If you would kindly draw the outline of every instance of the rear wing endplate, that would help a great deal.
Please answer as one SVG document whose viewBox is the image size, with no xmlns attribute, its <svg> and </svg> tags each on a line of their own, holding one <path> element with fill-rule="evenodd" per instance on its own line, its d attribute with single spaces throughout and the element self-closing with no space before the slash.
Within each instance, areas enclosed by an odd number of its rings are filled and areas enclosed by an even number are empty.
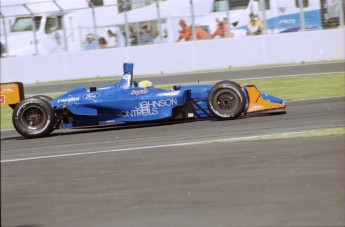
<svg viewBox="0 0 345 227">
<path fill-rule="evenodd" d="M 24 88 L 23 83 L 19 82 L 11 82 L 9 83 L 1 83 L 0 86 L 0 104 L 3 105 L 8 105 L 12 107 L 13 108 L 21 101 L 24 99 Z"/>
</svg>

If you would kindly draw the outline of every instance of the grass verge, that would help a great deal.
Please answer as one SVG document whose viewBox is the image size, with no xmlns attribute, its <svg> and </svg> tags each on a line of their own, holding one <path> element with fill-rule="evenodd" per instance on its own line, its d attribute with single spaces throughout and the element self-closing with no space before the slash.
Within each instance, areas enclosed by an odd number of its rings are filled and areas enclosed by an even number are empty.
<svg viewBox="0 0 345 227">
<path fill-rule="evenodd" d="M 238 81 L 242 86 L 245 85 L 252 84 L 256 85 L 259 90 L 264 92 L 281 98 L 286 101 L 302 99 L 320 98 L 327 97 L 341 96 L 345 96 L 345 74 L 333 74 L 331 75 L 303 76 L 299 77 L 274 78 L 266 79 L 250 80 Z M 1 106 L 1 130 L 13 129 L 12 120 L 11 121 L 12 113 L 12 109 L 7 106 Z M 57 95 L 53 95 L 56 97 Z"/>
<path fill-rule="evenodd" d="M 276 78 L 255 80 L 238 81 L 242 86 L 248 84 L 254 84 L 259 90 L 264 92 L 281 98 L 286 101 L 304 99 L 320 98 L 325 97 L 341 96 L 345 96 L 345 74 L 333 74 L 331 75 L 326 75 L 308 76 L 296 77 Z"/>
</svg>

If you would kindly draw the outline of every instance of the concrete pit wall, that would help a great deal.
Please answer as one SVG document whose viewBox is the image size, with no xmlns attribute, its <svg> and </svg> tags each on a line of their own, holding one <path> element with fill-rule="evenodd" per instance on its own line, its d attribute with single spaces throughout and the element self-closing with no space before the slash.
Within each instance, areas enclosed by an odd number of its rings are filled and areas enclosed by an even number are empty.
<svg viewBox="0 0 345 227">
<path fill-rule="evenodd" d="M 204 70 L 264 65 L 339 60 L 345 60 L 345 29 L 335 29 L 333 30 L 325 30 L 267 35 L 251 37 L 243 37 L 179 43 L 142 46 L 85 51 L 76 53 L 65 53 L 24 57 L 17 57 L 1 58 L 1 83 L 19 81 L 25 83 L 32 83 L 95 77 L 100 76 L 122 75 L 122 64 L 127 61 L 135 64 L 134 75 L 157 74 L 166 74 Z"/>
</svg>

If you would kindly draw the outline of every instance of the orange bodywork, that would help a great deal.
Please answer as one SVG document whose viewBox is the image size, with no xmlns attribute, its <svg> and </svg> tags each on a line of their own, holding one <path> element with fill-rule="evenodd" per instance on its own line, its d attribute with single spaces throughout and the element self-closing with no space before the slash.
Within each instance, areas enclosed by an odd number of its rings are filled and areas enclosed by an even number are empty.
<svg viewBox="0 0 345 227">
<path fill-rule="evenodd" d="M 279 109 L 284 110 L 286 105 L 267 101 L 263 98 L 257 88 L 253 85 L 249 85 L 244 87 L 247 93 L 248 97 L 248 100 L 249 104 L 246 113 L 250 113 L 266 111 L 273 110 L 277 110 Z"/>
<path fill-rule="evenodd" d="M 24 93 L 23 84 L 19 82 L 13 82 L 9 83 L 1 83 L 0 86 L 0 104 L 3 105 L 15 105 L 24 99 Z"/>
</svg>

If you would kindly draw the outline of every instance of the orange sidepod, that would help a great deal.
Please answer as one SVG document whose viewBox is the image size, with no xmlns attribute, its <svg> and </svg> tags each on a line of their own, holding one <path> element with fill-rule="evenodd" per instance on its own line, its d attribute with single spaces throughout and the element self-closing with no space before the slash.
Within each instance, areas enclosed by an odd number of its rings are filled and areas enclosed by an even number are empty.
<svg viewBox="0 0 345 227">
<path fill-rule="evenodd" d="M 249 85 L 244 87 L 247 93 L 248 97 L 248 100 L 249 104 L 246 113 L 263 112 L 261 111 L 275 110 L 280 109 L 284 110 L 285 108 L 285 104 L 281 104 L 267 101 L 263 98 L 257 88 L 253 85 Z"/>
</svg>

